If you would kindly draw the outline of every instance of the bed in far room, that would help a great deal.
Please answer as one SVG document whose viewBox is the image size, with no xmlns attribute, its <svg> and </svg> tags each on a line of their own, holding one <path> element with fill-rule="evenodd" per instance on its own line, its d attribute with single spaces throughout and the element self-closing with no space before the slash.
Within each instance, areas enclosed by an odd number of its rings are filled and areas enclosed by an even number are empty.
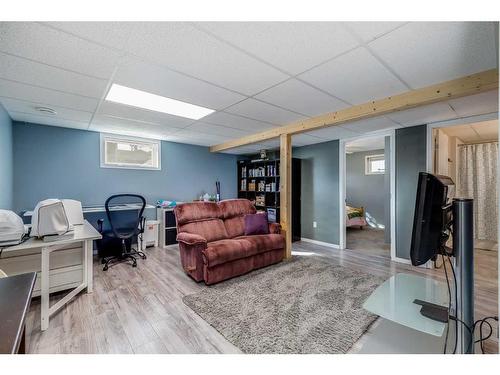
<svg viewBox="0 0 500 375">
<path fill-rule="evenodd" d="M 346 206 L 346 227 L 358 227 L 358 225 L 360 229 L 364 229 L 362 228 L 367 225 L 367 221 L 366 223 L 364 208 L 362 207 L 354 207 L 347 205 Z"/>
</svg>

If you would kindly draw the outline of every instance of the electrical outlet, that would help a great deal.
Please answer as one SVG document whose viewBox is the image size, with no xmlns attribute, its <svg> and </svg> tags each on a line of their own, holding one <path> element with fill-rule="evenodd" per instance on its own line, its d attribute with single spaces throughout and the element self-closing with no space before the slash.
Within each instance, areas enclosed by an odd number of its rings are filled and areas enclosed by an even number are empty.
<svg viewBox="0 0 500 375">
<path fill-rule="evenodd" d="M 317 228 L 317 222 L 315 221 L 313 221 L 313 228 Z"/>
</svg>

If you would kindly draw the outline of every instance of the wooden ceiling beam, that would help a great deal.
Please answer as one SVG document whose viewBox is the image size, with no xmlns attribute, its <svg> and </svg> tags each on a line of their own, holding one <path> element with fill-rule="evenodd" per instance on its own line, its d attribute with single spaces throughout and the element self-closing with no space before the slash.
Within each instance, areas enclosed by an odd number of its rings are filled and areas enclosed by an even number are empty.
<svg viewBox="0 0 500 375">
<path fill-rule="evenodd" d="M 337 111 L 321 115 L 308 119 L 247 136 L 210 147 L 210 152 L 218 152 L 279 137 L 283 134 L 288 134 L 292 135 L 315 130 L 326 127 L 339 125 L 348 122 L 369 118 L 448 100 L 471 95 L 491 90 L 498 89 L 498 69 L 493 69 L 471 75 L 429 86 L 382 99 L 372 101 Z"/>
</svg>

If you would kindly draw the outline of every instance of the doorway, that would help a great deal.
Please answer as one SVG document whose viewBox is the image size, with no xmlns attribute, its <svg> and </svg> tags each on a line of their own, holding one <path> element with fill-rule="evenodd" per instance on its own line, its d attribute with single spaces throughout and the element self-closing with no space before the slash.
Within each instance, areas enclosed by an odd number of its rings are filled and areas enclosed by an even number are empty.
<svg viewBox="0 0 500 375">
<path fill-rule="evenodd" d="M 474 198 L 474 245 L 476 250 L 494 251 L 498 253 L 498 193 L 497 189 L 498 173 L 498 120 L 488 120 L 466 124 L 455 124 L 451 126 L 432 127 L 432 158 L 430 167 L 431 173 L 449 176 L 455 183 L 456 197 Z"/>
<path fill-rule="evenodd" d="M 394 130 L 373 135 L 342 140 L 340 146 L 340 231 L 341 237 L 340 244 L 342 249 L 353 250 L 393 259 L 395 258 L 395 206 L 395 181 L 393 172 L 395 168 L 394 153 Z"/>
<path fill-rule="evenodd" d="M 474 282 L 476 289 L 475 300 L 487 301 L 487 307 L 476 305 L 475 312 L 477 318 L 498 314 L 498 172 L 498 120 L 496 116 L 492 119 L 481 119 L 482 121 L 471 119 L 461 121 L 456 120 L 451 123 L 432 124 L 428 126 L 427 137 L 428 152 L 427 159 L 428 172 L 446 175 L 452 178 L 455 183 L 455 197 L 474 198 Z M 498 322 L 492 322 L 493 332 L 498 332 Z M 495 342 L 494 347 L 498 342 L 495 337 L 490 339 L 490 343 Z M 434 264 L 438 268 L 442 267 L 438 259 Z"/>
</svg>

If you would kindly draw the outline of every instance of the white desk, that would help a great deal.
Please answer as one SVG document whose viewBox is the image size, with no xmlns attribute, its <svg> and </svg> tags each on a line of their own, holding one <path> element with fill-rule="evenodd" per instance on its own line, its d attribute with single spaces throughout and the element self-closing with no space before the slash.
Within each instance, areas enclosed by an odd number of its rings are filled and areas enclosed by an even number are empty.
<svg viewBox="0 0 500 375">
<path fill-rule="evenodd" d="M 101 239 L 100 233 L 89 223 L 87 221 L 82 225 L 75 226 L 73 236 L 67 237 L 51 242 L 45 242 L 41 239 L 31 238 L 21 244 L 3 248 L 2 253 L 6 252 L 30 249 L 41 249 L 41 327 L 42 331 L 46 330 L 49 325 L 49 318 L 84 289 L 87 288 L 87 293 L 91 293 L 93 289 L 93 240 Z M 83 242 L 83 274 L 82 283 L 74 289 L 52 306 L 49 305 L 49 287 L 50 253 L 66 245 L 79 242 Z"/>
<path fill-rule="evenodd" d="M 440 337 L 443 335 L 446 323 L 439 322 L 426 317 L 420 314 L 421 306 L 412 302 L 416 299 L 443 306 L 448 306 L 448 292 L 446 284 L 430 278 L 415 275 L 399 273 L 393 276 L 378 287 L 363 304 L 363 308 L 383 318 L 413 329 L 421 332 Z"/>
<path fill-rule="evenodd" d="M 134 210 L 138 210 L 142 207 L 141 206 L 140 204 L 122 204 L 118 205 L 114 205 L 110 207 L 110 211 L 121 211 Z M 92 213 L 105 212 L 105 206 L 84 206 L 86 207 L 82 207 L 83 214 L 84 213 Z M 27 211 L 22 215 L 26 217 L 30 217 L 33 215 L 33 211 Z M 145 209 L 150 209 L 155 208 L 155 206 L 148 204 L 145 207 Z"/>
</svg>

